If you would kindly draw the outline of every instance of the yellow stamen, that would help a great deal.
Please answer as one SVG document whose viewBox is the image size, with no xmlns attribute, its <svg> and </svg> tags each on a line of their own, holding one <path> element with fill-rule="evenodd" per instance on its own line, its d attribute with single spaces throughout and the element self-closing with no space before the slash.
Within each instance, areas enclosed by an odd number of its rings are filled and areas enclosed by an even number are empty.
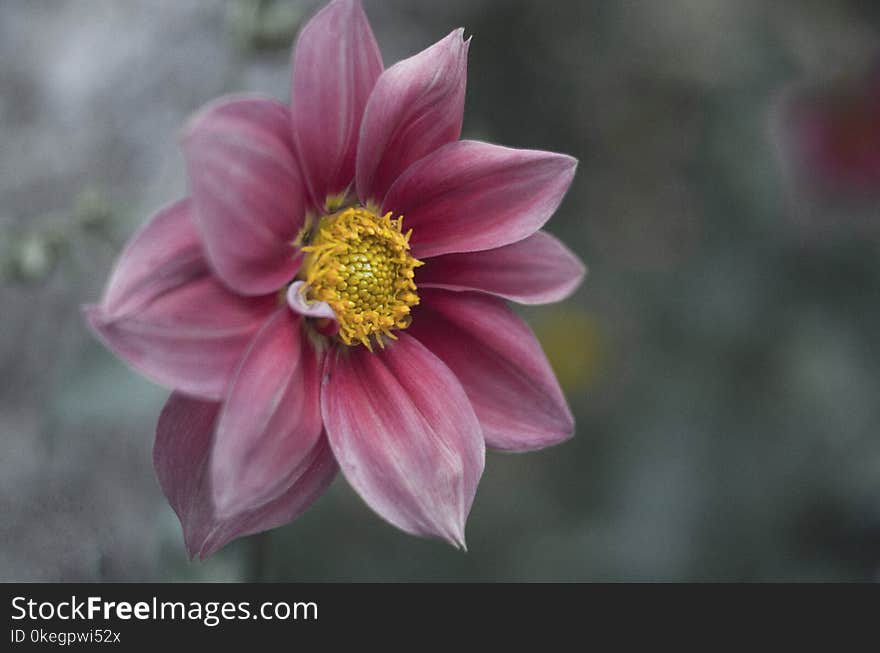
<svg viewBox="0 0 880 653">
<path fill-rule="evenodd" d="M 391 330 L 408 328 L 410 321 L 410 309 L 420 302 L 414 280 L 414 269 L 424 264 L 409 253 L 410 232 L 402 233 L 402 216 L 392 220 L 391 212 L 381 216 L 364 208 L 349 208 L 322 218 L 312 243 L 301 250 L 307 253 L 303 268 L 309 301 L 325 301 L 334 310 L 339 326 L 338 336 L 347 345 L 362 344 L 372 351 L 371 336 L 384 348 L 383 336 L 396 340 Z"/>
</svg>

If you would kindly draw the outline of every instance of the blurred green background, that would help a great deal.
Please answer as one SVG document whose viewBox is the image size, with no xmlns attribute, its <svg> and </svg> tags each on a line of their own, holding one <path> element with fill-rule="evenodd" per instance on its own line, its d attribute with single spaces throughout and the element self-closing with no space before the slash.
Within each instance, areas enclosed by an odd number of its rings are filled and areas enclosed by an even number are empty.
<svg viewBox="0 0 880 653">
<path fill-rule="evenodd" d="M 862 69 L 877 55 L 880 13 L 875 2 L 720 0 L 448 0 L 363 0 L 388 66 L 463 25 L 472 36 L 464 137 L 573 154 L 581 161 L 573 187 L 549 227 L 586 260 L 591 274 L 576 296 L 562 304 L 526 311 L 562 380 L 578 423 L 576 438 L 563 446 L 528 455 L 491 454 L 468 526 L 469 554 L 402 534 L 376 517 L 341 479 L 301 520 L 266 535 L 238 541 L 205 563 L 187 563 L 177 520 L 154 481 L 151 452 L 154 424 L 167 393 L 130 372 L 88 335 L 78 305 L 96 300 L 122 243 L 156 208 L 186 193 L 183 165 L 175 140 L 179 125 L 201 104 L 228 91 L 261 91 L 287 99 L 290 46 L 298 28 L 320 3 L 309 0 L 5 0 L 0 6 L 0 554 L 1 580 L 759 580 L 880 580 L 880 273 L 878 207 L 809 206 L 791 199 L 768 135 L 768 109 L 779 89 L 790 81 L 835 78 Z"/>
</svg>

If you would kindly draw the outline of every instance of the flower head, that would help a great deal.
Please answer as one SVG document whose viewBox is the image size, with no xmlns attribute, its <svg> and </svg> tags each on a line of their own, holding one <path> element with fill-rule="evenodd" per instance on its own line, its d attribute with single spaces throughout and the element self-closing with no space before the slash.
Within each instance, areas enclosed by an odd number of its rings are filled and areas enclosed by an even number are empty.
<svg viewBox="0 0 880 653">
<path fill-rule="evenodd" d="M 238 96 L 212 102 L 192 119 L 182 135 L 191 195 L 156 214 L 122 253 L 100 304 L 85 308 L 88 321 L 105 344 L 138 371 L 174 390 L 159 419 L 153 459 L 161 486 L 180 519 L 190 555 L 206 557 L 234 538 L 292 521 L 318 497 L 340 471 L 371 508 L 404 531 L 464 545 L 464 526 L 484 465 L 485 446 L 511 451 L 537 449 L 569 438 L 574 421 L 550 367 L 530 329 L 506 306 L 505 299 L 532 305 L 560 300 L 573 291 L 584 276 L 583 264 L 555 238 L 539 230 L 557 208 L 573 177 L 576 161 L 568 156 L 460 140 L 468 45 L 459 29 L 424 51 L 385 70 L 366 16 L 357 0 L 333 0 L 304 27 L 294 50 L 291 105 L 262 97 Z"/>
<path fill-rule="evenodd" d="M 305 282 L 303 286 L 310 300 L 327 303 L 338 326 L 338 336 L 345 345 L 361 343 L 371 350 L 370 339 L 374 338 L 383 346 L 382 335 L 395 339 L 392 330 L 406 328 L 411 322 L 410 309 L 419 303 L 415 281 L 415 269 L 424 263 L 411 256 L 409 242 L 411 231 L 403 234 L 401 217 L 393 221 L 391 212 L 380 217 L 364 208 L 349 208 L 322 218 L 311 244 L 300 249 L 307 253 L 303 266 Z"/>
</svg>

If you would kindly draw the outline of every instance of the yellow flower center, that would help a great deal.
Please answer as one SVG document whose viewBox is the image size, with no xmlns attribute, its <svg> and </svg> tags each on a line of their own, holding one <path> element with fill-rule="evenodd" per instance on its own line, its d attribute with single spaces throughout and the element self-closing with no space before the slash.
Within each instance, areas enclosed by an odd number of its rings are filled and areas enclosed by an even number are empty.
<svg viewBox="0 0 880 653">
<path fill-rule="evenodd" d="M 420 303 L 414 279 L 414 269 L 424 264 L 409 253 L 410 231 L 404 234 L 402 230 L 402 217 L 393 220 L 391 212 L 380 216 L 364 208 L 348 208 L 321 219 L 311 244 L 301 249 L 307 253 L 303 268 L 307 286 L 306 299 L 326 302 L 334 311 L 339 327 L 338 337 L 347 345 L 362 343 L 372 351 L 371 336 L 384 348 L 383 335 L 395 340 L 392 330 L 409 327 L 411 307 Z"/>
</svg>

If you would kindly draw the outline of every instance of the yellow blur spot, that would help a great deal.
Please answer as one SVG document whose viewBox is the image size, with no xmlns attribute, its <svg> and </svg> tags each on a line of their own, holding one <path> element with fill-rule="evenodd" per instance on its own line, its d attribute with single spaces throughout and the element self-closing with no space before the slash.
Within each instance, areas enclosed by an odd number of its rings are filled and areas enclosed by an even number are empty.
<svg viewBox="0 0 880 653">
<path fill-rule="evenodd" d="M 606 342 L 599 322 L 587 312 L 572 306 L 562 305 L 544 310 L 544 316 L 534 324 L 536 333 L 565 393 L 570 396 L 591 387 L 596 381 L 603 365 Z"/>
</svg>

